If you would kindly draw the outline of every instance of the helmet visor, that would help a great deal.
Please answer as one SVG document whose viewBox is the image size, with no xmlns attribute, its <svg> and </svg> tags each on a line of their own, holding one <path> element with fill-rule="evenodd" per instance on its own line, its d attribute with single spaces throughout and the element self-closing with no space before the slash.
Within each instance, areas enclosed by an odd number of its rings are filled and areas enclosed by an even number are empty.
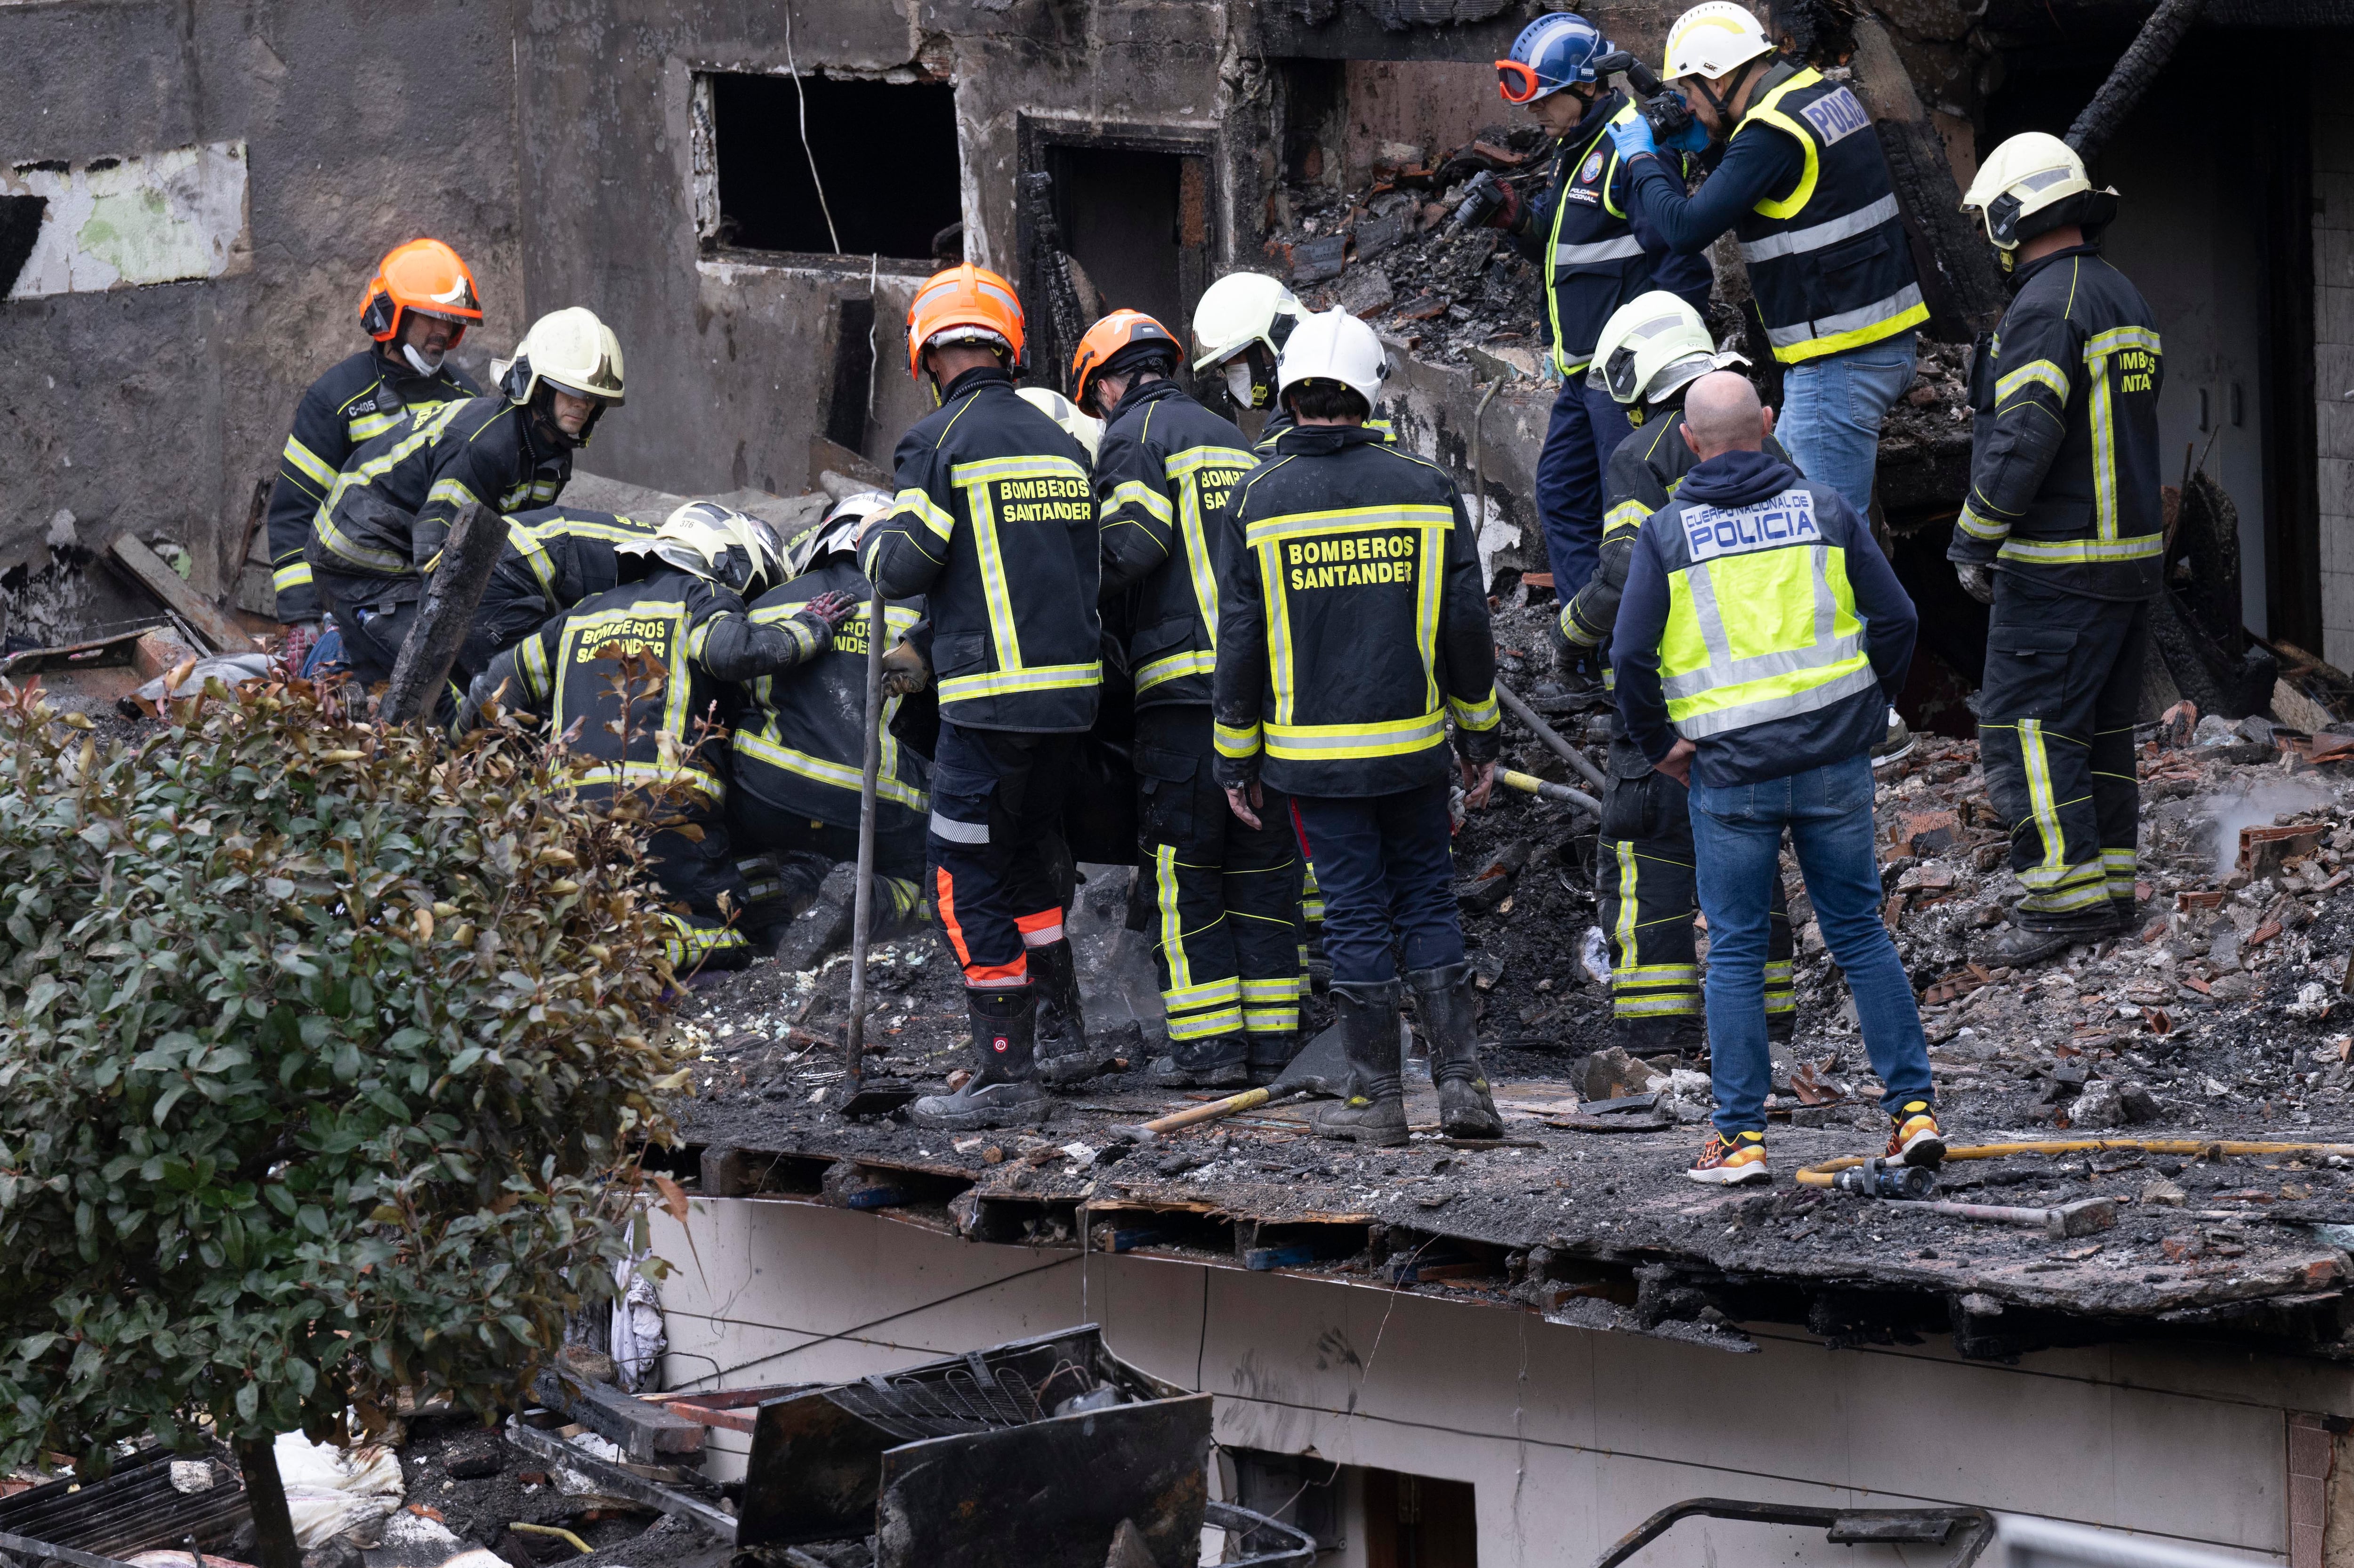
<svg viewBox="0 0 2354 1568">
<path fill-rule="evenodd" d="M 1494 62 L 1498 75 L 1500 94 L 1505 102 L 1519 105 L 1532 101 L 1548 90 L 1542 78 L 1527 64 L 1514 59 L 1500 59 Z"/>
</svg>

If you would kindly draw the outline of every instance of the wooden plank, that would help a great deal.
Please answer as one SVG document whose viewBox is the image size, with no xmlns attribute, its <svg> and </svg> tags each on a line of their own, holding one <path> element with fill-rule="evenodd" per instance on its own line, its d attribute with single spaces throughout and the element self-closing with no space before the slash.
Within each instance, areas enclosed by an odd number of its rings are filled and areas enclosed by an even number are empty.
<svg viewBox="0 0 2354 1568">
<path fill-rule="evenodd" d="M 218 653 L 247 653 L 255 648 L 255 639 L 244 631 L 228 615 L 196 591 L 143 543 L 128 533 L 116 536 L 109 550 L 118 564 L 186 623 Z"/>
<path fill-rule="evenodd" d="M 387 723 L 401 724 L 432 713 L 459 649 L 469 632 L 481 599 L 508 536 L 504 517 L 478 503 L 471 502 L 461 507 L 426 589 L 425 599 L 398 653 L 378 710 Z"/>
<path fill-rule="evenodd" d="M 649 1465 L 665 1457 L 698 1453 L 704 1445 L 705 1426 L 604 1384 L 590 1383 L 552 1370 L 543 1370 L 534 1383 L 535 1396 L 622 1448 L 633 1461 Z"/>
<path fill-rule="evenodd" d="M 560 1465 L 587 1478 L 602 1492 L 636 1500 L 664 1513 L 696 1524 L 729 1546 L 735 1542 L 736 1520 L 695 1498 L 643 1478 L 588 1454 L 574 1446 L 511 1419 L 505 1432 L 509 1444 L 554 1465 Z M 704 1428 L 692 1423 L 679 1422 L 693 1428 L 699 1446 Z"/>
</svg>

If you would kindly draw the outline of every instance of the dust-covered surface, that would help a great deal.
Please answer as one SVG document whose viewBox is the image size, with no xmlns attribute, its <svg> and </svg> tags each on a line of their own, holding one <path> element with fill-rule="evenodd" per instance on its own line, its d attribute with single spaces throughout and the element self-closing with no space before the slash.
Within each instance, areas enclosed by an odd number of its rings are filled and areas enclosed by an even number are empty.
<svg viewBox="0 0 2354 1568">
<path fill-rule="evenodd" d="M 2144 745 L 2144 894 L 2138 930 L 2017 973 L 1976 961 L 2017 888 L 1969 743 L 1927 736 L 1882 779 L 1878 822 L 1890 919 L 1923 1002 L 1944 1118 L 1956 1144 L 2090 1139 L 2338 1143 L 2338 1149 L 2243 1154 L 2111 1149 L 1949 1162 L 1942 1196 L 2038 1208 L 2100 1195 L 2116 1202 L 2115 1226 L 2062 1243 L 2037 1230 L 1946 1218 L 1793 1182 L 1800 1165 L 1882 1150 L 1887 1129 L 1844 988 L 1798 895 L 1800 1033 L 1776 1060 L 1771 1188 L 1723 1192 L 1685 1181 L 1709 1106 L 1702 1064 L 1609 1056 L 1607 985 L 1578 961 L 1594 921 L 1591 823 L 1570 809 L 1506 793 L 1465 823 L 1457 855 L 1488 1062 L 1508 1123 L 1501 1147 L 1439 1141 L 1427 1076 L 1408 1078 L 1412 1147 L 1365 1150 L 1310 1137 L 1296 1107 L 1280 1107 L 1131 1146 L 1115 1129 L 1214 1095 L 1152 1089 L 1140 1059 L 1073 1092 L 1044 1128 L 960 1136 L 840 1115 L 848 963 L 795 976 L 769 964 L 700 985 L 684 1017 L 706 1054 L 685 1124 L 690 1173 L 705 1149 L 753 1151 L 743 1188 L 844 1202 L 982 1239 L 1075 1245 L 1084 1203 L 1089 1243 L 1223 1258 L 1304 1241 L 1309 1252 L 1274 1260 L 1394 1282 L 1403 1259 L 1446 1264 L 1416 1287 L 1515 1298 L 1572 1320 L 1737 1340 L 1741 1318 L 1809 1321 L 1829 1337 L 1869 1337 L 1970 1298 L 1978 1317 L 2015 1308 L 1990 1345 L 2186 1330 L 2253 1335 L 2334 1354 L 2348 1233 L 2318 1228 L 2354 1223 L 2347 972 L 2354 944 L 2354 767 L 2313 766 L 2216 722 L 2196 746 Z M 963 1000 L 953 959 L 928 935 L 877 953 L 868 1074 L 931 1091 L 965 1063 Z M 1600 715 L 1548 684 L 1539 609 L 1499 607 L 1501 671 L 1575 739 L 1598 740 Z M 1600 1133 L 1553 1122 L 1604 1091 L 1660 1093 L 1657 1130 Z M 1078 898 L 1083 963 L 1116 952 L 1126 889 L 1100 869 Z M 2242 826 L 2304 825 L 2247 875 L 2233 866 Z M 1507 761 L 1556 779 L 1569 769 L 1507 720 Z M 1118 987 L 1098 980 L 1088 1000 L 1097 1024 L 1119 1012 Z M 1469 880 L 1504 850 L 1506 893 Z"/>
</svg>

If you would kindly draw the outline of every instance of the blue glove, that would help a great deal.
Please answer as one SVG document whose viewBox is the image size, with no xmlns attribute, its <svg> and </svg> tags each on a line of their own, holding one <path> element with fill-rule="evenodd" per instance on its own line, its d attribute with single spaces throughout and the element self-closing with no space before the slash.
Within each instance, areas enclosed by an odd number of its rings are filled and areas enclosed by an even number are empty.
<svg viewBox="0 0 2354 1568">
<path fill-rule="evenodd" d="M 1656 154 L 1657 150 L 1649 125 L 1638 113 L 1621 120 L 1612 120 L 1606 129 L 1622 161 L 1630 161 L 1639 154 Z"/>
<path fill-rule="evenodd" d="M 1697 154 L 1705 151 L 1710 143 L 1710 134 L 1694 116 L 1666 143 L 1670 149 L 1691 154 Z"/>
</svg>

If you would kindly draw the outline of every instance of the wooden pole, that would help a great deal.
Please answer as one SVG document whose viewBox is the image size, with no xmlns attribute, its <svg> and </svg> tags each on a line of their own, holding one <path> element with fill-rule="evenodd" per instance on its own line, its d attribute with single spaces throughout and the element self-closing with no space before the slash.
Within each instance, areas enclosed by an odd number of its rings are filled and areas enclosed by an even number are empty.
<svg viewBox="0 0 2354 1568">
<path fill-rule="evenodd" d="M 2105 81 L 2070 128 L 2063 140 L 2089 164 L 2114 135 L 2175 51 L 2203 7 L 2204 0 L 2161 0 L 2133 42 L 2118 59 Z"/>
<path fill-rule="evenodd" d="M 866 1013 L 866 980 L 868 938 L 872 921 L 875 826 L 881 752 L 883 661 L 888 629 L 885 600 L 879 586 L 875 588 L 868 608 L 864 748 L 852 949 L 850 1012 L 847 1032 L 846 1086 L 844 1103 L 864 1086 L 864 1023 Z"/>
<path fill-rule="evenodd" d="M 503 515 L 472 501 L 461 508 L 429 581 L 417 618 L 403 642 L 377 712 L 387 723 L 401 724 L 431 712 L 459 649 L 472 629 L 473 619 L 507 534 Z"/>
</svg>

